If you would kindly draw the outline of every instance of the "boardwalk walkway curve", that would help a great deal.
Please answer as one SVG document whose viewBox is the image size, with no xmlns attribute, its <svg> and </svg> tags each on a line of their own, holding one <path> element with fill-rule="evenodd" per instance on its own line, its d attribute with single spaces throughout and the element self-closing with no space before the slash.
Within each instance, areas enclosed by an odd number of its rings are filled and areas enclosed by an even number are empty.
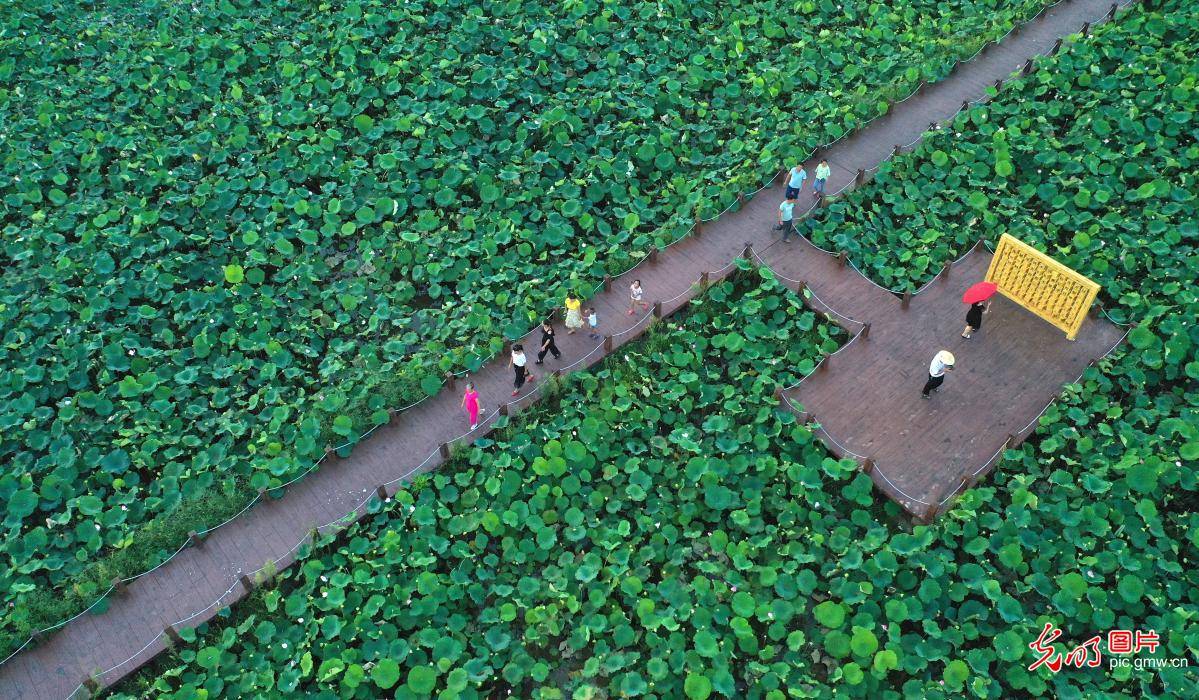
<svg viewBox="0 0 1199 700">
<path fill-rule="evenodd" d="M 541 385 L 511 401 L 497 402 L 510 388 L 511 377 L 500 356 L 471 376 L 487 409 L 476 430 L 468 430 L 458 406 L 457 375 L 449 375 L 441 393 L 393 413 L 392 421 L 371 431 L 379 434 L 358 444 L 346 460 L 329 453 L 320 462 L 339 461 L 317 472 L 314 466 L 290 482 L 260 495 L 230 520 L 197 535 L 198 546 L 183 545 L 170 559 L 148 571 L 116 583 L 107 593 L 111 607 L 103 615 L 80 614 L 49 629 L 0 663 L 0 698 L 72 698 L 113 685 L 177 641 L 177 628 L 197 626 L 250 592 L 256 575 L 286 568 L 313 533 L 326 533 L 362 516 L 370 501 L 394 493 L 396 485 L 443 463 L 455 442 L 482 437 L 500 415 L 512 415 L 538 398 Z M 848 356 L 874 340 L 861 340 L 874 317 L 900 307 L 898 298 L 863 275 L 833 251 L 822 250 L 801 237 L 794 245 L 778 243 L 771 228 L 782 187 L 769 185 L 747 195 L 738 213 L 706 219 L 664 250 L 646 257 L 615 281 L 601 283 L 590 303 L 598 309 L 605 339 L 592 347 L 582 334 L 557 336 L 564 357 L 579 358 L 556 369 L 560 374 L 586 368 L 639 335 L 655 320 L 683 308 L 704 284 L 724 279 L 743 256 L 770 268 L 788 285 L 804 283 L 805 302 L 857 334 L 834 354 Z M 828 159 L 833 169 L 828 185 L 834 197 L 857 185 L 883 161 L 917 144 L 930 126 L 946 123 L 972 104 L 986 102 L 989 88 L 1062 45 L 1059 40 L 1116 14 L 1110 0 L 1061 0 L 958 66 L 943 81 L 923 87 L 894 105 L 887 115 L 805 157 L 810 169 L 816 154 Z M 625 281 L 635 275 L 642 279 L 651 308 L 628 319 Z M 831 447 L 840 446 L 843 454 L 865 460 L 832 436 L 820 421 L 813 421 Z M 871 470 L 876 485 L 889 478 L 878 468 Z M 1002 454 L 1002 448 L 977 471 L 981 474 Z M 789 404 L 799 384 L 779 396 Z M 430 453 L 413 466 L 410 454 Z M 956 496 L 956 488 L 938 504 L 938 508 Z M 778 196 L 753 197 L 766 188 Z M 266 498 L 286 488 L 286 498 Z M 817 202 L 803 202 L 806 216 Z M 896 498 L 915 513 L 924 510 Z M 523 339 L 532 347 L 533 332 Z"/>
</svg>

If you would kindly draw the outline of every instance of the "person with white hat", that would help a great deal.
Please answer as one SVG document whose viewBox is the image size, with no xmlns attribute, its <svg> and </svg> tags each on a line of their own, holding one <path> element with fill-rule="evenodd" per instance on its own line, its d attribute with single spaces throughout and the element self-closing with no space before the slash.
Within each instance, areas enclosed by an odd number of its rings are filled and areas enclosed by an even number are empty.
<svg viewBox="0 0 1199 700">
<path fill-rule="evenodd" d="M 954 370 L 955 356 L 947 350 L 941 350 L 936 353 L 930 365 L 929 372 L 929 377 L 922 390 L 922 398 L 926 399 L 930 399 L 930 392 L 937 390 L 944 381 L 945 372 Z"/>
</svg>

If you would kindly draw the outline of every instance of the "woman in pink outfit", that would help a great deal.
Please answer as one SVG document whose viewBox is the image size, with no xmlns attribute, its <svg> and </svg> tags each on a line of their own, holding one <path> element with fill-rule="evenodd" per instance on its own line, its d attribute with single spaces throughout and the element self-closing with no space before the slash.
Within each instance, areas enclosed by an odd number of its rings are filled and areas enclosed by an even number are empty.
<svg viewBox="0 0 1199 700">
<path fill-rule="evenodd" d="M 474 388 L 473 383 L 467 383 L 465 389 L 462 401 L 462 406 L 466 411 L 468 415 L 470 423 L 470 429 L 474 430 L 477 426 L 480 409 L 477 392 Z"/>
</svg>

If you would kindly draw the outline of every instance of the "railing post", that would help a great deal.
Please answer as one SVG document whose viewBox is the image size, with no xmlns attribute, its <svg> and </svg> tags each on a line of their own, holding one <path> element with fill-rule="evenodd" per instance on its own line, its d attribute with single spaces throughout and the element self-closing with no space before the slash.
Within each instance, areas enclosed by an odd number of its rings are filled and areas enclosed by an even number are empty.
<svg viewBox="0 0 1199 700">
<path fill-rule="evenodd" d="M 506 417 L 510 415 L 510 409 L 508 403 L 500 404 L 499 410 L 498 408 L 499 415 Z"/>
<path fill-rule="evenodd" d="M 739 209 L 744 206 L 745 200 L 743 192 L 737 192 L 737 201 Z"/>
<path fill-rule="evenodd" d="M 187 535 L 189 543 L 194 547 L 200 547 L 203 543 L 203 538 L 194 530 L 190 530 Z"/>
<path fill-rule="evenodd" d="M 871 323 L 867 322 L 863 324 L 861 334 L 862 339 L 868 339 L 871 327 Z"/>
<path fill-rule="evenodd" d="M 663 317 L 662 306 L 662 301 L 655 301 L 653 304 L 653 316 L 658 319 L 660 319 Z"/>
<path fill-rule="evenodd" d="M 931 524 L 937 515 L 938 504 L 929 504 L 922 515 L 922 518 L 925 524 Z"/>
<path fill-rule="evenodd" d="M 783 401 L 783 387 L 776 387 L 774 391 L 774 397 L 776 402 L 782 405 Z"/>
<path fill-rule="evenodd" d="M 818 369 L 819 372 L 823 372 L 827 371 L 830 362 L 831 354 L 827 353 L 822 353 L 822 357 L 819 364 Z"/>
<path fill-rule="evenodd" d="M 651 264 L 655 264 L 658 262 L 658 258 L 659 250 L 656 244 L 650 251 L 648 255 L 648 259 Z"/>
<path fill-rule="evenodd" d="M 170 644 L 173 645 L 182 643 L 182 638 L 173 625 L 167 625 L 164 629 L 164 634 L 168 639 Z"/>
<path fill-rule="evenodd" d="M 912 296 L 910 289 L 904 291 L 901 303 L 901 309 L 906 311 L 909 307 Z"/>
<path fill-rule="evenodd" d="M 257 494 L 259 501 L 265 502 L 268 497 L 268 489 L 265 487 L 259 487 L 257 490 Z"/>
<path fill-rule="evenodd" d="M 82 681 L 82 685 L 90 696 L 96 696 L 100 690 L 99 682 L 94 678 L 89 676 Z"/>
<path fill-rule="evenodd" d="M 693 228 L 695 235 L 699 236 L 702 232 L 702 228 L 703 222 L 698 208 L 697 208 L 694 215 L 694 221 Z"/>
<path fill-rule="evenodd" d="M 994 87 L 997 92 L 1001 91 L 1004 81 L 1001 79 L 999 79 L 995 81 Z"/>
<path fill-rule="evenodd" d="M 603 346 L 604 352 L 612 352 L 612 336 L 605 334 L 603 342 Z"/>
<path fill-rule="evenodd" d="M 376 496 L 382 501 L 386 501 L 389 497 L 385 485 L 381 484 L 376 488 Z"/>
<path fill-rule="evenodd" d="M 868 475 L 872 475 L 875 468 L 875 460 L 871 458 L 866 458 L 863 462 L 861 466 L 861 471 Z"/>
<path fill-rule="evenodd" d="M 743 252 L 743 257 L 748 260 L 752 259 L 753 255 L 752 244 L 748 240 L 745 244 Z"/>
<path fill-rule="evenodd" d="M 112 588 L 117 595 L 122 595 L 127 592 L 127 587 L 124 581 L 119 577 L 112 577 L 111 584 Z"/>
<path fill-rule="evenodd" d="M 1110 8 L 1106 16 L 1106 20 L 1110 21 L 1114 19 L 1118 9 L 1118 5 L 1115 3 L 1113 3 Z"/>
<path fill-rule="evenodd" d="M 828 206 L 826 197 L 823 192 L 818 194 L 818 200 L 817 198 L 816 208 L 824 208 Z"/>
<path fill-rule="evenodd" d="M 445 371 L 445 385 L 449 390 L 453 391 L 455 388 L 455 375 L 450 371 Z"/>
<path fill-rule="evenodd" d="M 1062 47 L 1063 41 L 1060 37 L 1055 42 L 1053 47 L 1049 52 L 1048 56 L 1054 56 L 1059 52 Z"/>
<path fill-rule="evenodd" d="M 1089 310 L 1089 316 L 1093 319 L 1098 319 L 1102 314 L 1103 307 L 1101 302 L 1096 301 Z"/>
<path fill-rule="evenodd" d="M 845 250 L 840 250 L 837 255 L 838 266 L 842 268 L 846 267 L 847 259 L 847 254 Z"/>
<path fill-rule="evenodd" d="M 943 282 L 948 281 L 950 274 L 952 263 L 947 263 L 944 267 L 939 276 Z"/>
<path fill-rule="evenodd" d="M 340 459 L 336 451 L 332 445 L 325 445 L 325 455 L 331 459 Z"/>
<path fill-rule="evenodd" d="M 605 274 L 603 281 L 603 291 L 607 292 L 611 290 L 612 283 L 612 279 L 611 275 Z"/>
<path fill-rule="evenodd" d="M 970 102 L 968 101 L 962 101 L 962 106 L 960 111 L 967 111 L 970 107 Z"/>
<path fill-rule="evenodd" d="M 936 121 L 929 122 L 928 132 L 934 132 L 939 130 L 939 125 Z"/>
<path fill-rule="evenodd" d="M 865 169 L 858 169 L 858 170 L 855 176 L 855 185 L 860 186 L 864 183 L 865 173 Z"/>
<path fill-rule="evenodd" d="M 1026 61 L 1021 73 L 1025 76 L 1029 75 L 1033 72 L 1034 66 L 1034 60 L 1030 59 Z"/>
<path fill-rule="evenodd" d="M 806 281 L 800 280 L 797 287 L 796 292 L 801 298 L 803 301 L 804 293 L 807 288 Z"/>
<path fill-rule="evenodd" d="M 1016 435 L 1009 433 L 1006 440 L 1005 445 L 1005 449 L 1014 449 L 1019 446 L 1020 443 L 1019 439 Z"/>
<path fill-rule="evenodd" d="M 706 289 L 709 284 L 709 278 L 710 274 L 707 270 L 700 273 L 699 282 L 699 286 L 701 290 Z"/>
<path fill-rule="evenodd" d="M 1091 24 L 1089 21 L 1084 23 L 1081 29 L 1081 34 L 1085 37 L 1089 36 L 1089 33 Z"/>
<path fill-rule="evenodd" d="M 238 581 L 247 594 L 253 593 L 254 588 L 253 580 L 243 573 L 239 573 L 238 577 Z"/>
<path fill-rule="evenodd" d="M 450 457 L 450 448 L 447 442 L 440 443 L 438 448 L 441 456 L 444 460 L 448 460 Z"/>
<path fill-rule="evenodd" d="M 892 157 L 896 157 L 896 156 L 900 155 L 901 149 L 901 145 L 897 144 L 896 143 L 893 147 Z"/>
</svg>

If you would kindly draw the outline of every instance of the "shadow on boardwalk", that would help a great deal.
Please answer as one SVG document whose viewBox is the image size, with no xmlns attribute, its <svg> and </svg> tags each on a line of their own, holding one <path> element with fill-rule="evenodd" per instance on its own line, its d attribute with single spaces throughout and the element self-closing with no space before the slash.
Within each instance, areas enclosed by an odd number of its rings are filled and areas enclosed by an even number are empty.
<svg viewBox="0 0 1199 700">
<path fill-rule="evenodd" d="M 546 360 L 546 371 L 583 370 L 638 336 L 657 315 L 669 315 L 689 302 L 703 278 L 714 283 L 730 274 L 737 256 L 755 256 L 793 282 L 805 280 L 813 309 L 841 314 L 838 322 L 855 332 L 870 322 L 869 336 L 860 335 L 833 358 L 828 368 L 786 394 L 847 445 L 829 444 L 843 455 L 873 458 L 876 484 L 911 511 L 925 514 L 929 503 L 957 490 L 963 473 L 1034 416 L 1045 400 L 1118 332 L 1092 321 L 1074 346 L 1060 346 L 1020 310 L 999 305 L 983 334 L 966 349 L 953 344 L 964 312 L 954 299 L 959 283 L 978 278 L 988 256 L 979 250 L 964 260 L 943 289 L 934 285 L 904 312 L 898 299 L 806 241 L 778 244 L 772 228 L 782 190 L 780 186 L 762 191 L 734 214 L 719 217 L 621 277 L 590 299 L 610 340 L 595 343 L 584 334 L 557 333 L 563 361 Z M 284 498 L 263 500 L 161 566 L 114 592 L 104 615 L 82 614 L 37 644 L 30 645 L 0 666 L 0 698 L 61 698 L 112 685 L 168 647 L 177 627 L 195 627 L 246 595 L 254 572 L 288 567 L 311 531 L 361 516 L 368 501 L 441 464 L 448 455 L 447 443 L 484 436 L 502 409 L 514 415 L 537 398 L 534 390 L 507 404 L 513 381 L 505 356 L 486 364 L 473 378 L 487 416 L 472 433 L 459 407 L 461 386 L 449 386 L 413 410 L 401 412 L 344 460 L 326 460 L 325 466 L 288 487 Z M 828 191 L 843 192 L 905 144 L 915 144 L 931 123 L 943 123 L 1032 58 L 1052 51 L 1055 41 L 1103 18 L 1111 2 L 1075 0 L 1054 7 L 959 68 L 943 81 L 919 91 L 869 127 L 820 151 L 832 166 Z M 936 345 L 961 353 L 961 368 L 934 403 L 910 407 Z M 627 287 L 632 278 L 641 279 L 648 300 L 657 302 L 652 310 L 629 317 Z M 985 399 L 1004 411 L 969 415 L 959 407 Z M 1034 359 L 1050 345 L 1054 348 L 1043 364 Z M 524 345 L 535 348 L 536 336 L 531 333 Z M 895 480 L 893 490 L 878 474 Z M 803 207 L 814 204 L 806 192 Z"/>
</svg>

